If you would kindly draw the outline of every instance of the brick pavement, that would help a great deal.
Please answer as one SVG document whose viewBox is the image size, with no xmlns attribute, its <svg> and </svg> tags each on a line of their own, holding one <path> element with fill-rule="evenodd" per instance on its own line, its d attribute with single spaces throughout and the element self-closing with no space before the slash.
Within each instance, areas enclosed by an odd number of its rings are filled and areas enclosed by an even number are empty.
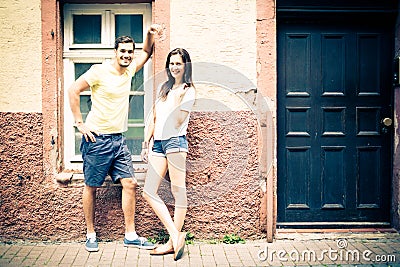
<svg viewBox="0 0 400 267">
<path fill-rule="evenodd" d="M 263 240 L 249 241 L 244 244 L 210 244 L 206 242 L 195 242 L 195 244 L 187 245 L 183 258 L 175 263 L 173 255 L 159 256 L 150 256 L 149 251 L 123 247 L 122 241 L 110 242 L 100 242 L 100 252 L 89 253 L 85 250 L 83 242 L 59 243 L 37 243 L 17 242 L 10 244 L 0 243 L 0 266 L 69 266 L 137 266 L 141 267 L 152 266 L 185 266 L 196 267 L 229 266 L 286 266 L 301 265 L 324 266 L 354 266 L 358 265 L 371 266 L 400 266 L 400 235 L 396 233 L 364 233 L 360 234 L 338 233 L 321 233 L 317 234 L 305 233 L 285 233 L 276 235 L 276 240 L 272 243 L 267 243 Z"/>
</svg>

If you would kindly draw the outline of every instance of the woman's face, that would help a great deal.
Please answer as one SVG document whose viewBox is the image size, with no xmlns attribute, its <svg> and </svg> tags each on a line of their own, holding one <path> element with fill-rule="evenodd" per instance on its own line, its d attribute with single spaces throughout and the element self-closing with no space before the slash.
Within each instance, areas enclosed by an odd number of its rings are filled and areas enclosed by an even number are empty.
<svg viewBox="0 0 400 267">
<path fill-rule="evenodd" d="M 175 79 L 176 82 L 182 82 L 185 69 L 184 63 L 180 54 L 175 54 L 170 57 L 169 69 L 171 73 L 171 74 Z"/>
</svg>

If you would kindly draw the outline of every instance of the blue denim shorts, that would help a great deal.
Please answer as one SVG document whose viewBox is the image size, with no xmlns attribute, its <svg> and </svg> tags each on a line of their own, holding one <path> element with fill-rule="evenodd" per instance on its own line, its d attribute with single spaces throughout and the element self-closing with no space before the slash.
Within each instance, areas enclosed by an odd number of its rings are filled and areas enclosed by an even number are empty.
<svg viewBox="0 0 400 267">
<path fill-rule="evenodd" d="M 188 152 L 188 145 L 187 140 L 185 135 L 177 137 L 172 137 L 166 140 L 154 140 L 154 142 L 152 150 L 152 155 L 157 156 L 166 157 L 167 153 L 182 152 Z"/>
<path fill-rule="evenodd" d="M 83 163 L 83 169 L 86 186 L 98 187 L 103 184 L 107 175 L 110 175 L 114 183 L 118 183 L 120 178 L 129 178 L 134 177 L 134 172 L 131 155 L 126 143 L 125 137 L 121 134 L 100 134 L 99 136 L 95 135 L 96 142 L 86 141 L 83 136 L 80 148 L 82 153 Z"/>
</svg>

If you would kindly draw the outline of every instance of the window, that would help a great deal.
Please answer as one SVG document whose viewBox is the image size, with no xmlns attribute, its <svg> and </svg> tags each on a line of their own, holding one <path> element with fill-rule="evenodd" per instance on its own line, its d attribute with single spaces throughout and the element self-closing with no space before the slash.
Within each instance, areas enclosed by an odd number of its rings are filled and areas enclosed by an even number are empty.
<svg viewBox="0 0 400 267">
<path fill-rule="evenodd" d="M 134 38 L 136 45 L 136 54 L 142 49 L 146 32 L 151 23 L 151 11 L 150 4 L 117 4 L 113 5 L 97 4 L 65 4 L 64 9 L 64 46 L 63 50 L 64 70 L 64 149 L 65 168 L 70 169 L 81 169 L 82 161 L 80 150 L 81 135 L 75 128 L 72 114 L 70 110 L 67 91 L 72 82 L 89 69 L 92 64 L 100 63 L 111 60 L 114 56 L 114 42 L 116 37 L 123 35 L 128 35 Z M 127 140 L 127 144 L 131 151 L 133 160 L 139 160 L 139 155 L 141 151 L 141 143 L 144 137 L 144 114 L 147 114 L 152 102 L 152 83 L 148 82 L 151 72 L 151 58 L 146 65 L 133 77 L 130 98 L 130 105 L 128 121 L 128 130 L 125 134 Z M 81 93 L 80 99 L 81 111 L 84 121 L 91 107 L 90 90 Z"/>
</svg>

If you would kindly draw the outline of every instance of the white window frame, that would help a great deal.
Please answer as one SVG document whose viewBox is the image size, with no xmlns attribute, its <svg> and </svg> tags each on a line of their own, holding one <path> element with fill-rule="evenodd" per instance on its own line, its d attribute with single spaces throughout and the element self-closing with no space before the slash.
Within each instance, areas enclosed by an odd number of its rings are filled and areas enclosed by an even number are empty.
<svg viewBox="0 0 400 267">
<path fill-rule="evenodd" d="M 68 92 L 68 88 L 75 80 L 75 74 L 74 63 L 101 63 L 105 61 L 110 61 L 114 56 L 115 24 L 114 15 L 132 15 L 139 14 L 143 15 L 143 40 L 145 40 L 147 30 L 151 24 L 151 4 L 66 4 L 64 7 L 64 45 L 63 52 L 64 74 L 64 163 L 66 169 L 75 170 L 82 170 L 82 156 L 75 154 L 75 138 L 74 119 L 69 105 Z M 101 44 L 73 44 L 73 28 L 72 21 L 73 15 L 87 15 L 96 14 L 102 15 L 101 38 Z M 130 95 L 144 95 L 144 114 L 148 114 L 151 108 L 153 83 L 151 78 L 152 72 L 152 61 L 151 59 L 143 66 L 144 84 L 144 92 L 133 91 Z M 143 43 L 135 43 L 135 56 L 138 56 L 143 47 Z M 144 124 L 128 124 L 128 127 L 144 127 Z M 132 161 L 140 161 L 140 155 L 132 155 Z M 90 91 L 85 91 L 80 95 L 90 95 Z"/>
</svg>

